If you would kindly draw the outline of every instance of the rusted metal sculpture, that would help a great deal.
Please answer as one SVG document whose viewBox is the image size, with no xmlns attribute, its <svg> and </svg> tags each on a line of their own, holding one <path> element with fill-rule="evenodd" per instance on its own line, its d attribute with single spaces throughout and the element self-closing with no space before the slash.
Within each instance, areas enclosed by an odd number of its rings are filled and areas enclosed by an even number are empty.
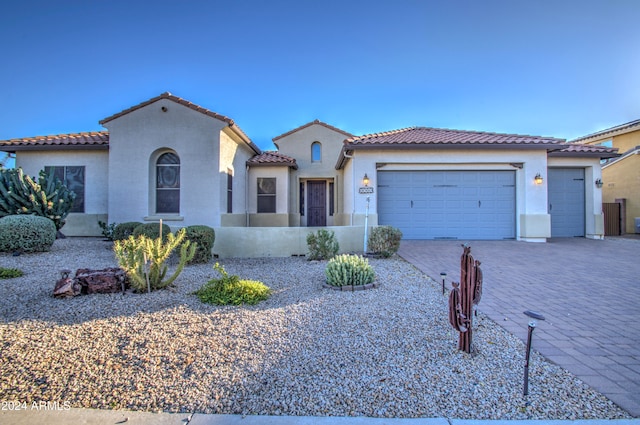
<svg viewBox="0 0 640 425">
<path fill-rule="evenodd" d="M 480 266 L 480 261 L 475 260 L 471 254 L 471 247 L 463 245 L 463 253 L 461 257 L 461 283 L 453 282 L 449 300 L 449 320 L 451 324 L 459 333 L 458 349 L 470 353 L 472 342 L 472 329 L 474 308 L 473 307 L 479 303 L 482 295 L 482 282 L 483 278 Z"/>
</svg>

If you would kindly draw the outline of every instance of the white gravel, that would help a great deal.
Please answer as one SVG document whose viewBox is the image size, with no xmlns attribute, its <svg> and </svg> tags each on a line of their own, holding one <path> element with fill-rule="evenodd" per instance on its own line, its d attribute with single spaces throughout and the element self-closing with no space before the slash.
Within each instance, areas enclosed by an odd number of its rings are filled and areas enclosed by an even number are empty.
<svg viewBox="0 0 640 425">
<path fill-rule="evenodd" d="M 0 281 L 0 402 L 50 401 L 77 407 L 145 410 L 153 411 L 285 415 L 400 417 L 440 417 L 468 419 L 600 419 L 630 418 L 626 412 L 567 372 L 533 353 L 528 397 L 521 396 L 525 348 L 521 342 L 480 313 L 475 327 L 474 343 L 477 354 L 468 355 L 456 350 L 457 336 L 448 323 L 446 300 L 440 293 L 440 285 L 400 258 L 371 260 L 381 287 L 367 291 L 343 292 L 322 289 L 325 263 L 293 258 L 227 259 L 220 261 L 230 273 L 265 282 L 274 291 L 270 299 L 255 306 L 220 307 L 203 304 L 191 293 L 215 275 L 211 264 L 186 267 L 173 288 L 148 294 L 89 295 L 68 299 L 53 299 L 51 293 L 60 269 L 99 268 L 116 266 L 110 243 L 91 238 L 71 238 L 56 241 L 51 252 L 18 256 L 0 253 L 0 266 L 21 268 L 26 276 Z"/>
</svg>

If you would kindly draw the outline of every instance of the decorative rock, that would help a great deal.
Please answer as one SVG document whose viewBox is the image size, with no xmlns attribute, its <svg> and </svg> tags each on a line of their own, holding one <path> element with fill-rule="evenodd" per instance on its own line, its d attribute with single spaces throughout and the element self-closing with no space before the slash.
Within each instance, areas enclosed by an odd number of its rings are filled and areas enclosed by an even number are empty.
<svg viewBox="0 0 640 425">
<path fill-rule="evenodd" d="M 122 284 L 125 280 L 125 272 L 119 268 L 107 268 L 102 270 L 81 269 L 77 269 L 74 281 L 78 282 L 82 287 L 82 292 L 87 294 L 102 293 L 117 293 L 123 290 Z M 125 281 L 125 288 L 127 286 Z"/>
<path fill-rule="evenodd" d="M 81 293 L 81 287 L 79 284 L 75 283 L 73 279 L 66 277 L 68 278 L 63 278 L 57 281 L 53 292 L 53 296 L 59 298 L 64 298 L 73 297 Z"/>
</svg>

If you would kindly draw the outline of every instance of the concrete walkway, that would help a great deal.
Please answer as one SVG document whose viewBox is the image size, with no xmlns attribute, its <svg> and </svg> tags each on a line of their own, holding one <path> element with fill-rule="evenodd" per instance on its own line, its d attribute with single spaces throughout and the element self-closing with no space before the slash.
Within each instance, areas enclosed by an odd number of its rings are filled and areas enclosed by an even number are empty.
<svg viewBox="0 0 640 425">
<path fill-rule="evenodd" d="M 514 241 L 469 241 L 475 259 L 481 261 L 484 278 L 483 295 L 478 309 L 525 342 L 529 318 L 522 313 L 526 310 L 540 311 L 547 320 L 538 323 L 533 339 L 533 348 L 550 360 L 572 373 L 636 417 L 640 417 L 640 239 L 608 238 L 602 241 L 579 238 L 563 238 L 544 243 L 530 243 Z M 440 272 L 447 272 L 447 286 L 460 278 L 461 244 L 468 241 L 403 241 L 399 254 L 433 279 L 440 282 Z"/>
</svg>

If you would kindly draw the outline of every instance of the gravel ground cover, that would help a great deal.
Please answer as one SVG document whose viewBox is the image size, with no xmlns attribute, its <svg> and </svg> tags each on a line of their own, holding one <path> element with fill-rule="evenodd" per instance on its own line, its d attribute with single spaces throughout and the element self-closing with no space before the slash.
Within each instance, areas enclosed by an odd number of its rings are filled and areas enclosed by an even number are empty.
<svg viewBox="0 0 640 425">
<path fill-rule="evenodd" d="M 322 289 L 325 263 L 296 258 L 221 259 L 228 273 L 262 281 L 274 290 L 270 299 L 255 306 L 221 307 L 203 304 L 191 293 L 216 275 L 211 264 L 188 266 L 172 288 L 148 294 L 85 295 L 71 299 L 54 299 L 51 294 L 60 269 L 103 268 L 117 265 L 109 243 L 96 238 L 70 238 L 56 241 L 51 252 L 17 256 L 0 253 L 0 266 L 22 268 L 24 277 L 0 281 L 0 402 L 50 401 L 77 407 L 155 411 L 279 415 L 402 417 L 440 417 L 470 419 L 613 419 L 631 416 L 572 375 L 533 352 L 530 374 L 530 395 L 522 396 L 522 386 L 525 346 L 480 312 L 474 330 L 474 355 L 457 352 L 457 336 L 447 321 L 447 301 L 440 291 L 440 285 L 400 258 L 370 260 L 381 287 L 367 291 L 343 292 Z"/>
</svg>

